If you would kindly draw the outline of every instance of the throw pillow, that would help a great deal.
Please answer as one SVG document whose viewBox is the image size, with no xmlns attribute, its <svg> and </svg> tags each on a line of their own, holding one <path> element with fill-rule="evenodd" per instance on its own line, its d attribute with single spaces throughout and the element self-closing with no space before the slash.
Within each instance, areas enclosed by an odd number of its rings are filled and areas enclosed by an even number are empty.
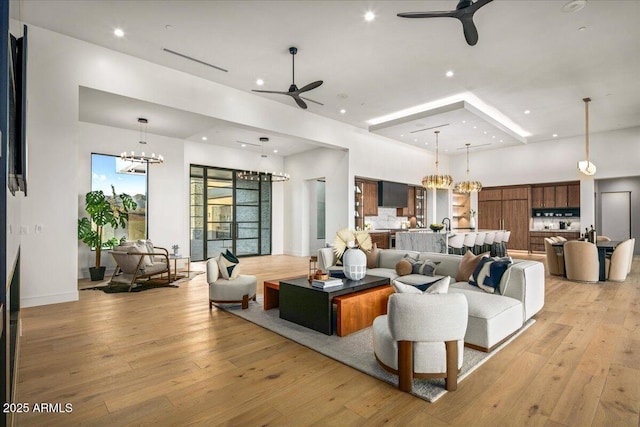
<svg viewBox="0 0 640 427">
<path fill-rule="evenodd" d="M 239 262 L 238 258 L 227 249 L 227 251 L 220 254 L 219 261 L 219 265 L 221 270 L 221 274 L 225 279 L 232 280 L 238 277 L 239 273 Z M 224 270 L 226 270 L 226 276 Z M 238 270 L 237 272 L 234 270 Z"/>
<path fill-rule="evenodd" d="M 425 290 L 424 293 L 429 294 L 447 294 L 451 280 L 451 276 L 447 276 L 442 279 L 434 283 Z"/>
<path fill-rule="evenodd" d="M 400 260 L 396 265 L 396 271 L 399 276 L 403 276 L 407 275 L 412 274 L 412 266 L 410 262 L 406 260 Z"/>
<path fill-rule="evenodd" d="M 369 252 L 365 252 L 365 253 L 367 260 L 367 267 L 368 269 L 372 269 L 377 267 L 377 260 L 379 251 L 377 247 L 377 243 L 374 243 L 371 250 Z"/>
<path fill-rule="evenodd" d="M 144 240 L 139 240 L 134 246 L 137 250 L 137 252 L 142 253 L 149 253 L 148 247 L 147 246 Z M 153 261 L 150 255 L 144 255 L 143 258 L 143 262 L 144 266 L 149 266 L 153 265 Z"/>
<path fill-rule="evenodd" d="M 423 292 L 418 289 L 414 286 L 403 283 L 397 280 L 393 280 L 392 285 L 396 293 L 403 293 L 422 294 Z"/>
<path fill-rule="evenodd" d="M 464 255 L 459 265 L 458 270 L 456 274 L 455 280 L 459 282 L 464 282 L 468 281 L 471 275 L 482 258 L 486 257 L 488 253 L 478 254 L 480 255 L 474 255 L 471 251 L 467 251 Z"/>
<path fill-rule="evenodd" d="M 469 281 L 470 284 L 476 286 L 489 293 L 495 293 L 496 289 L 499 289 L 501 279 L 507 270 L 513 263 L 510 257 L 501 258 L 497 257 L 491 258 L 487 257 L 480 260 L 473 273 Z"/>
<path fill-rule="evenodd" d="M 449 286 L 451 278 L 447 276 L 431 285 L 428 289 L 423 292 L 415 286 L 406 284 L 401 282 L 397 280 L 392 280 L 392 285 L 396 293 L 426 294 L 444 294 L 448 293 Z"/>
<path fill-rule="evenodd" d="M 419 274 L 429 276 L 434 276 L 437 266 L 441 262 L 435 262 L 427 259 L 422 261 L 416 261 L 413 265 L 412 274 Z"/>
</svg>

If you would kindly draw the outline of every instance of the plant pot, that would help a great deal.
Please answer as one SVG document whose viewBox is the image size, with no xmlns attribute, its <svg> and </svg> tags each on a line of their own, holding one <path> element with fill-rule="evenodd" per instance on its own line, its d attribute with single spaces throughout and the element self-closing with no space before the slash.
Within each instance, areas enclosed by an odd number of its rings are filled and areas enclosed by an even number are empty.
<svg viewBox="0 0 640 427">
<path fill-rule="evenodd" d="M 365 253 L 359 249 L 347 249 L 344 254 L 342 259 L 343 263 L 343 270 L 346 277 L 352 280 L 360 280 L 364 278 L 366 274 L 366 265 L 367 261 Z"/>
<path fill-rule="evenodd" d="M 97 267 L 99 268 L 94 267 L 90 267 L 89 269 L 91 280 L 92 281 L 99 281 L 104 279 L 106 267 Z"/>
</svg>

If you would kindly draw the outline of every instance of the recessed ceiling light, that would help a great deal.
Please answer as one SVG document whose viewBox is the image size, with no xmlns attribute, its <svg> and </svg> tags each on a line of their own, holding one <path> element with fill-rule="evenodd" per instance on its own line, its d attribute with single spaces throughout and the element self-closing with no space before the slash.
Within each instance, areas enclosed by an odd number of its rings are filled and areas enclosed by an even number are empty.
<svg viewBox="0 0 640 427">
<path fill-rule="evenodd" d="M 264 83 L 263 79 L 260 79 L 260 78 L 256 80 L 256 85 L 260 86 L 264 85 Z"/>
<path fill-rule="evenodd" d="M 501 139 L 498 141 L 502 143 L 504 141 Z"/>
<path fill-rule="evenodd" d="M 418 140 L 419 139 L 414 139 L 414 142 L 417 142 Z"/>
<path fill-rule="evenodd" d="M 555 133 L 551 136 L 554 138 L 558 137 L 558 134 Z"/>
<path fill-rule="evenodd" d="M 425 145 L 429 145 L 429 143 L 427 142 L 425 142 Z"/>
<path fill-rule="evenodd" d="M 487 133 L 487 131 L 485 131 L 482 133 L 486 135 Z"/>
<path fill-rule="evenodd" d="M 119 28 L 115 28 L 117 29 L 114 29 L 114 35 L 117 37 L 124 37 L 125 34 L 123 30 Z"/>
<path fill-rule="evenodd" d="M 530 114 L 531 111 L 530 110 L 526 110 L 525 109 L 524 114 Z"/>
<path fill-rule="evenodd" d="M 372 11 L 367 11 L 364 16 L 365 21 L 370 22 L 374 20 L 375 20 L 375 13 Z"/>
<path fill-rule="evenodd" d="M 492 137 L 492 139 L 495 139 L 496 138 L 494 134 Z"/>
<path fill-rule="evenodd" d="M 205 136 L 203 136 L 202 139 L 203 141 L 207 141 L 208 138 Z"/>
<path fill-rule="evenodd" d="M 346 110 L 345 109 L 341 109 L 340 112 L 341 114 L 345 114 L 346 112 Z"/>
<path fill-rule="evenodd" d="M 473 129 L 476 129 L 477 127 L 478 126 L 473 126 Z"/>
<path fill-rule="evenodd" d="M 405 135 L 401 134 L 400 137 L 403 137 Z"/>
<path fill-rule="evenodd" d="M 462 123 L 465 124 L 466 124 L 466 120 L 463 120 Z"/>
<path fill-rule="evenodd" d="M 577 12 L 583 9 L 586 5 L 587 1 L 585 0 L 572 0 L 562 6 L 561 10 L 566 13 L 572 13 Z"/>
<path fill-rule="evenodd" d="M 241 144 L 241 147 L 246 147 L 246 144 L 242 143 L 244 144 Z"/>
<path fill-rule="evenodd" d="M 450 70 L 448 71 L 447 71 L 445 75 L 447 76 L 445 77 L 452 77 L 454 76 L 454 72 Z"/>
<path fill-rule="evenodd" d="M 276 149 L 273 150 L 274 153 L 278 153 L 278 150 Z"/>
</svg>

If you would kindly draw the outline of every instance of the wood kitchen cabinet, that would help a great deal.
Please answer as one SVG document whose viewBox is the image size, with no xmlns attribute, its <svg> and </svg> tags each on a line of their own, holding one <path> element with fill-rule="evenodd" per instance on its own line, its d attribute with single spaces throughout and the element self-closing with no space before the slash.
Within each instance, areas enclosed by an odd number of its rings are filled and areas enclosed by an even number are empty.
<svg viewBox="0 0 640 427">
<path fill-rule="evenodd" d="M 364 180 L 363 211 L 365 216 L 378 216 L 378 183 L 375 181 Z"/>
<path fill-rule="evenodd" d="M 529 246 L 529 221 L 530 217 L 529 202 L 529 186 L 510 186 L 508 187 L 495 187 L 481 190 L 478 196 L 478 226 L 480 229 L 501 230 L 506 230 L 511 231 L 510 239 L 508 245 L 510 249 L 528 250 Z M 487 191 L 487 194 L 482 197 L 480 196 Z"/>
<path fill-rule="evenodd" d="M 544 239 L 550 237 L 561 236 L 569 240 L 575 240 L 579 238 L 580 234 L 578 231 L 574 232 L 566 232 L 554 230 L 550 230 L 546 231 L 530 231 L 530 252 L 545 252 Z"/>
<path fill-rule="evenodd" d="M 400 217 L 404 216 L 409 217 L 415 216 L 417 221 L 424 221 L 424 209 L 423 205 L 424 199 L 424 191 L 422 187 L 415 186 L 409 185 L 407 189 L 408 199 L 406 208 L 397 208 L 397 211 L 396 215 Z"/>
<path fill-rule="evenodd" d="M 531 208 L 576 208 L 580 207 L 580 187 L 579 183 L 573 182 L 560 184 L 550 185 L 550 184 L 534 186 L 531 187 Z"/>
<path fill-rule="evenodd" d="M 567 187 L 567 207 L 576 208 L 580 208 L 580 186 L 579 182 L 574 184 L 569 184 Z"/>
<path fill-rule="evenodd" d="M 371 242 L 372 240 L 372 245 L 375 243 L 378 249 L 388 249 L 390 248 L 389 243 L 390 233 L 388 232 L 370 232 Z"/>
</svg>

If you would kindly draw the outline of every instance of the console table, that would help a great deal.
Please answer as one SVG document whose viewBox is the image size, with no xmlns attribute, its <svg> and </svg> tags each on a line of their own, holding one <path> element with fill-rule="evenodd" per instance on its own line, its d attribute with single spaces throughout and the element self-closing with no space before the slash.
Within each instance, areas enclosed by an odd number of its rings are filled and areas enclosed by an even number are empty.
<svg viewBox="0 0 640 427">
<path fill-rule="evenodd" d="M 307 278 L 287 279 L 280 281 L 279 297 L 280 313 L 281 318 L 329 335 L 333 335 L 333 303 L 336 302 L 339 308 L 347 303 L 344 298 L 335 302 L 336 297 L 360 295 L 363 291 L 382 287 L 387 289 L 377 293 L 366 293 L 364 298 L 387 298 L 390 293 L 390 282 L 388 278 L 367 275 L 357 282 L 343 277 L 343 285 L 322 289 L 312 287 Z M 352 332 L 353 327 L 346 327 L 349 321 L 341 333 Z M 337 317 L 346 319 L 347 313 L 340 312 Z M 386 311 L 386 303 L 382 309 Z"/>
</svg>

